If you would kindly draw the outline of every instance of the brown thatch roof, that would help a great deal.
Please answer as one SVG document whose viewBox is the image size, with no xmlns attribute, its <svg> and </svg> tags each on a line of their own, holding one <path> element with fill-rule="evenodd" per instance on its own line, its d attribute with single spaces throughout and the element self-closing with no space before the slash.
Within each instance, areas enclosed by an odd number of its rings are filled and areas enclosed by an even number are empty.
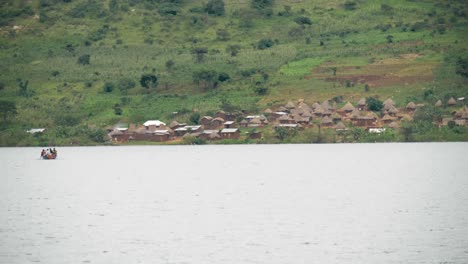
<svg viewBox="0 0 468 264">
<path fill-rule="evenodd" d="M 356 108 L 351 112 L 351 116 L 352 118 L 356 118 L 360 116 L 361 116 L 361 112 L 357 109 Z"/>
<path fill-rule="evenodd" d="M 391 105 L 395 106 L 395 102 L 390 98 L 386 99 L 383 103 L 385 105 Z"/>
<path fill-rule="evenodd" d="M 122 135 L 124 133 L 120 131 L 116 129 L 107 134 L 110 136 Z"/>
<path fill-rule="evenodd" d="M 248 124 L 248 121 L 244 119 L 241 121 L 240 120 L 240 124 L 243 125 L 244 124 Z"/>
<path fill-rule="evenodd" d="M 174 120 L 175 121 L 172 121 L 169 125 L 169 126 L 171 129 L 180 125 L 179 124 L 178 122 Z"/>
<path fill-rule="evenodd" d="M 291 109 L 295 108 L 295 106 L 293 102 L 289 101 L 285 106 L 287 109 Z"/>
<path fill-rule="evenodd" d="M 224 119 L 220 117 L 217 117 L 213 119 L 212 118 L 211 122 L 215 121 L 219 121 L 223 123 L 226 121 Z"/>
<path fill-rule="evenodd" d="M 395 114 L 399 112 L 399 110 L 394 106 L 391 107 L 386 111 L 391 114 Z"/>
<path fill-rule="evenodd" d="M 261 122 L 260 118 L 254 118 L 248 123 L 253 124 L 262 124 L 262 120 Z"/>
<path fill-rule="evenodd" d="M 442 102 L 443 101 L 439 100 L 433 105 L 437 107 L 438 107 L 442 106 Z"/>
<path fill-rule="evenodd" d="M 366 99 L 365 98 L 361 98 L 358 102 L 357 105 L 360 106 L 365 106 L 366 104 Z"/>
<path fill-rule="evenodd" d="M 288 110 L 286 107 L 282 106 L 281 105 L 278 109 L 278 111 L 283 112 Z"/>
<path fill-rule="evenodd" d="M 274 112 L 269 108 L 265 109 L 264 112 L 266 114 L 270 114 Z"/>
<path fill-rule="evenodd" d="M 335 113 L 332 114 L 331 118 L 334 120 L 341 120 L 342 118 L 342 116 L 335 112 Z"/>
<path fill-rule="evenodd" d="M 311 112 L 312 110 L 312 108 L 310 106 L 303 102 L 300 102 L 297 107 L 297 109 L 302 109 L 302 110 Z"/>
<path fill-rule="evenodd" d="M 294 120 L 288 115 L 282 115 L 282 116 L 277 119 L 279 120 L 283 120 L 281 121 L 286 120 Z"/>
<path fill-rule="evenodd" d="M 317 114 L 323 114 L 324 110 L 322 107 L 323 106 L 318 105 L 314 110 L 314 113 Z"/>
<path fill-rule="evenodd" d="M 448 100 L 447 104 L 451 106 L 458 104 L 457 103 L 457 101 L 452 97 Z"/>
<path fill-rule="evenodd" d="M 417 106 L 416 105 L 414 102 L 409 102 L 406 107 L 406 109 L 412 110 L 416 109 Z"/>
<path fill-rule="evenodd" d="M 333 123 L 332 119 L 330 117 L 326 116 L 322 118 L 321 123 L 324 124 L 329 124 Z"/>
<path fill-rule="evenodd" d="M 355 110 L 355 107 L 349 102 L 347 102 L 340 110 L 340 111 L 347 112 L 351 112 Z"/>
<path fill-rule="evenodd" d="M 318 107 L 320 107 L 320 104 L 316 102 L 314 104 L 313 102 L 312 109 L 316 110 L 315 109 Z"/>
<path fill-rule="evenodd" d="M 382 121 L 396 120 L 394 119 L 396 118 L 389 116 L 391 115 L 385 114 L 382 119 Z"/>
<path fill-rule="evenodd" d="M 329 110 L 330 109 L 330 105 L 328 100 L 326 100 L 322 102 L 322 105 L 321 105 L 324 110 Z"/>
<path fill-rule="evenodd" d="M 304 111 L 304 114 L 303 112 L 302 117 L 312 117 L 313 116 L 311 112 L 309 111 Z"/>
<path fill-rule="evenodd" d="M 346 129 L 346 127 L 343 122 L 339 122 L 335 127 L 337 129 Z"/>
</svg>

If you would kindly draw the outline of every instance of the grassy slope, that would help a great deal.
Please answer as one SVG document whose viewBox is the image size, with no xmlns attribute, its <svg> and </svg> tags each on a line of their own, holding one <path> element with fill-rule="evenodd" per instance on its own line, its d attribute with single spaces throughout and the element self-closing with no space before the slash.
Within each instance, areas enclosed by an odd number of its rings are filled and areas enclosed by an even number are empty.
<svg viewBox="0 0 468 264">
<path fill-rule="evenodd" d="M 226 15 L 218 17 L 189 11 L 205 4 L 201 1 L 184 1 L 177 16 L 163 16 L 141 4 L 128 6 L 125 1 L 119 1 L 124 8 L 116 14 L 97 18 L 90 14 L 83 18 L 71 18 L 67 12 L 86 1 L 77 0 L 69 3 L 60 2 L 44 8 L 39 0 L 30 3 L 34 14 L 46 14 L 48 18 L 42 22 L 30 15 L 16 17 L 0 30 L 0 80 L 7 87 L 0 91 L 1 99 L 15 101 L 19 108 L 15 122 L 7 124 L 7 128 L 55 127 L 64 114 L 72 113 L 83 124 L 101 127 L 119 122 L 140 122 L 146 119 L 171 119 L 174 111 L 188 113 L 177 118 L 185 122 L 193 109 L 204 113 L 217 110 L 223 97 L 233 104 L 251 112 L 301 98 L 310 103 L 341 96 L 346 100 L 358 101 L 361 97 L 374 96 L 382 98 L 393 97 L 401 106 L 410 100 L 423 101 L 422 93 L 430 88 L 436 93 L 431 102 L 438 98 L 445 99 L 450 96 L 468 96 L 467 81 L 454 73 L 456 57 L 466 55 L 467 30 L 465 17 L 454 13 L 453 8 L 468 11 L 463 1 L 357 1 L 356 10 L 344 10 L 342 1 L 305 0 L 294 3 L 284 0 L 275 0 L 273 16 L 264 17 L 251 8 L 248 1 L 225 0 Z M 229 74 L 232 79 L 210 92 L 200 88 L 192 81 L 193 72 L 201 69 L 212 69 Z M 104 93 L 102 87 L 105 82 L 115 82 L 124 78 L 135 80 L 137 86 L 124 94 L 116 87 L 112 93 Z M 159 77 L 159 87 L 149 93 L 138 86 L 140 76 L 151 71 Z M 18 96 L 17 79 L 29 80 L 29 87 L 36 94 L 29 98 Z M 196 63 L 190 51 L 196 47 L 206 47 L 209 51 L 203 63 Z M 378 82 L 356 81 L 355 87 L 346 87 L 343 81 L 357 79 L 370 74 L 381 77 Z M 273 39 L 276 43 L 272 48 L 261 50 L 254 48 L 260 39 Z M 85 46 L 86 41 L 107 24 L 108 29 L 101 39 Z M 265 83 L 259 73 L 246 77 L 240 73 L 251 68 L 268 74 L 269 78 Z M 227 45 L 240 45 L 242 49 L 236 57 L 231 57 L 225 50 Z M 309 17 L 313 23 L 302 28 L 293 21 L 298 16 Z M 77 58 L 84 54 L 91 54 L 91 65 L 78 65 Z M 269 93 L 260 97 L 254 91 L 257 82 L 269 89 Z M 218 40 L 216 30 L 224 29 L 229 32 L 228 40 Z M 290 15 L 278 16 L 286 4 L 291 7 Z M 114 115 L 114 104 L 122 105 L 123 115 Z M 416 22 L 425 22 L 425 27 L 411 31 Z M 176 65 L 169 71 L 164 65 L 170 59 Z M 383 3 L 393 7 L 389 12 L 382 9 Z M 400 57 L 406 54 L 418 54 L 417 58 Z M 15 8 L 21 7 L 21 1 L 12 1 Z M 371 86 L 369 93 L 364 91 L 365 83 Z M 336 76 L 326 69 L 337 68 Z M 251 21 L 251 27 L 244 27 L 245 21 Z M 393 43 L 388 43 L 388 35 L 393 36 Z M 20 30 L 12 30 L 13 25 L 21 26 Z M 71 45 L 74 50 L 67 50 L 66 45 Z M 104 2 L 104 11 L 109 6 Z M 394 76 L 392 82 L 388 76 Z"/>
</svg>

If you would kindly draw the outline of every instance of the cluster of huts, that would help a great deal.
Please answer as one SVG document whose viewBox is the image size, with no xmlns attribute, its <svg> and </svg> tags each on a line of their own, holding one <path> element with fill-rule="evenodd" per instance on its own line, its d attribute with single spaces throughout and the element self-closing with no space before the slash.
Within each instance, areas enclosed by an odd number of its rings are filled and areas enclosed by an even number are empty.
<svg viewBox="0 0 468 264">
<path fill-rule="evenodd" d="M 264 110 L 262 115 L 244 115 L 240 112 L 233 114 L 220 111 L 213 116 L 202 116 L 198 125 L 190 125 L 173 121 L 168 125 L 160 120 L 150 120 L 139 126 L 133 125 L 123 128 L 117 126 L 108 130 L 109 136 L 113 142 L 123 142 L 131 140 L 140 140 L 161 142 L 188 137 L 202 138 L 209 141 L 223 139 L 239 139 L 241 134 L 240 128 L 260 128 L 270 125 L 274 127 L 283 127 L 289 129 L 303 129 L 308 127 L 317 126 L 334 129 L 338 132 L 346 131 L 351 126 L 364 128 L 370 132 L 382 132 L 387 128 L 398 129 L 401 121 L 411 121 L 416 110 L 420 105 L 410 102 L 403 108 L 397 108 L 395 102 L 389 98 L 383 102 L 383 110 L 381 115 L 368 110 L 366 99 L 362 98 L 354 106 L 350 101 L 338 109 L 336 102 L 326 100 L 321 103 L 317 102 L 310 105 L 301 100 L 296 103 L 290 102 L 273 110 L 269 108 Z M 452 119 L 459 125 L 468 124 L 468 107 L 465 106 L 459 110 L 454 112 Z M 262 138 L 261 130 L 251 129 L 247 136 L 253 139 Z M 448 106 L 456 105 L 457 101 L 452 98 L 447 102 Z M 442 101 L 437 101 L 435 107 L 442 106 Z"/>
</svg>

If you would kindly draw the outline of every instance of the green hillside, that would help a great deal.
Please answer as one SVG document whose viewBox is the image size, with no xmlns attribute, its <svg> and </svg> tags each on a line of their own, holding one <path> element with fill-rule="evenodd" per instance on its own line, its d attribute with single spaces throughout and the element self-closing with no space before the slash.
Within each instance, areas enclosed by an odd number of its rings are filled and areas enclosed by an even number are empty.
<svg viewBox="0 0 468 264">
<path fill-rule="evenodd" d="M 468 22 L 468 5 L 466 1 L 393 0 L 389 1 L 249 0 L 111 0 L 107 1 L 91 0 L 5 0 L 0 2 L 0 107 L 2 115 L 0 126 L 0 145 L 91 144 L 103 142 L 104 128 L 120 122 L 140 124 L 149 119 L 190 122 L 194 114 L 209 115 L 218 110 L 242 110 L 246 113 L 258 113 L 268 107 L 273 108 L 293 100 L 303 99 L 309 103 L 336 98 L 340 107 L 347 101 L 356 102 L 362 97 L 391 98 L 401 107 L 410 101 L 430 105 L 440 99 L 445 102 L 450 98 L 468 97 Z M 24 131 L 35 127 L 47 127 L 48 133 L 41 137 L 30 136 Z M 443 108 L 443 114 L 450 115 L 454 108 Z"/>
</svg>

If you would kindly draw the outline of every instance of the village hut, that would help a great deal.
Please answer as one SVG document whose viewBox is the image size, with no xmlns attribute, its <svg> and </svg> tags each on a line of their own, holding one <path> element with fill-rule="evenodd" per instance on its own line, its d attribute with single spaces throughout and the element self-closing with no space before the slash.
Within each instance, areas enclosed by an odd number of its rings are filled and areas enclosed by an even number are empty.
<svg viewBox="0 0 468 264">
<path fill-rule="evenodd" d="M 310 120 L 310 117 L 308 117 L 298 116 L 300 115 L 296 116 L 295 115 L 294 120 L 296 123 L 305 125 L 309 124 Z"/>
<path fill-rule="evenodd" d="M 452 97 L 448 100 L 447 105 L 450 106 L 455 106 L 457 103 L 457 101 Z"/>
<path fill-rule="evenodd" d="M 117 129 L 115 129 L 109 133 L 108 134 L 108 135 L 111 139 L 113 143 L 114 142 L 116 143 L 128 141 L 129 134 L 127 134 Z"/>
<path fill-rule="evenodd" d="M 297 109 L 301 109 L 305 112 L 312 112 L 313 109 L 310 106 L 303 102 L 299 102 L 298 107 L 297 105 Z"/>
<path fill-rule="evenodd" d="M 269 108 L 266 109 L 262 112 L 267 115 L 271 114 L 274 112 Z"/>
<path fill-rule="evenodd" d="M 318 105 L 314 110 L 313 114 L 318 117 L 321 117 L 325 111 L 324 110 L 321 105 Z"/>
<path fill-rule="evenodd" d="M 239 139 L 240 137 L 240 130 L 237 128 L 225 128 L 221 130 L 220 135 L 222 139 Z"/>
<path fill-rule="evenodd" d="M 220 117 L 224 119 L 225 120 L 227 120 L 227 116 L 226 112 L 225 112 L 221 110 L 219 111 L 215 114 L 215 117 Z"/>
<path fill-rule="evenodd" d="M 223 126 L 225 122 L 225 120 L 224 119 L 220 117 L 215 117 L 217 118 L 212 119 L 210 123 L 210 127 L 213 128 L 218 128 Z"/>
<path fill-rule="evenodd" d="M 385 114 L 381 120 L 382 120 L 384 124 L 389 124 L 395 120 L 396 118 L 389 115 L 390 114 Z"/>
<path fill-rule="evenodd" d="M 239 123 L 241 127 L 247 127 L 248 125 L 248 121 L 245 119 L 244 119 Z"/>
<path fill-rule="evenodd" d="M 259 118 L 263 125 L 267 125 L 269 122 L 266 116 L 264 115 L 260 115 Z"/>
<path fill-rule="evenodd" d="M 309 119 L 313 117 L 312 113 L 309 111 L 304 111 L 304 114 L 303 112 L 302 117 L 309 118 Z"/>
<path fill-rule="evenodd" d="M 350 113 L 354 111 L 355 109 L 355 107 L 349 102 L 348 102 L 338 111 L 346 113 Z"/>
<path fill-rule="evenodd" d="M 413 121 L 413 119 L 410 115 L 404 114 L 402 116 L 401 114 L 400 120 L 403 121 Z"/>
<path fill-rule="evenodd" d="M 279 123 L 282 124 L 295 124 L 296 122 L 288 115 L 284 115 L 279 118 L 278 119 Z"/>
<path fill-rule="evenodd" d="M 174 120 L 175 121 L 173 121 L 169 124 L 169 128 L 171 128 L 173 130 L 179 127 L 180 127 L 180 123 L 178 123 L 178 122 Z"/>
<path fill-rule="evenodd" d="M 158 120 L 148 120 L 143 124 L 146 129 L 147 130 L 152 131 L 163 128 L 167 125 L 165 123 Z"/>
<path fill-rule="evenodd" d="M 338 121 L 342 120 L 342 116 L 339 114 L 335 112 L 335 113 L 332 114 L 331 117 L 334 122 L 338 122 Z"/>
<path fill-rule="evenodd" d="M 343 131 L 347 130 L 347 128 L 344 123 L 340 121 L 335 127 L 335 130 L 338 131 Z"/>
<path fill-rule="evenodd" d="M 278 112 L 289 112 L 289 111 L 286 107 L 282 106 L 281 105 L 278 109 Z"/>
<path fill-rule="evenodd" d="M 416 105 L 414 102 L 409 102 L 406 107 L 406 108 L 408 111 L 412 111 L 416 110 L 417 106 Z"/>
<path fill-rule="evenodd" d="M 362 111 L 366 110 L 366 100 L 365 98 L 361 98 L 358 102 L 357 104 L 358 108 L 358 110 Z"/>
<path fill-rule="evenodd" d="M 397 116 L 395 115 L 400 111 L 394 106 L 393 106 L 389 108 L 386 112 L 391 115 L 393 116 Z"/>
<path fill-rule="evenodd" d="M 210 127 L 210 124 L 213 119 L 211 116 L 203 116 L 200 120 L 201 125 L 202 125 L 207 128 Z"/>
<path fill-rule="evenodd" d="M 433 105 L 436 107 L 441 107 L 443 105 L 441 100 L 439 100 Z"/>
<path fill-rule="evenodd" d="M 294 109 L 295 107 L 294 103 L 290 101 L 285 105 L 285 108 L 290 109 Z"/>
<path fill-rule="evenodd" d="M 312 104 L 312 110 L 314 110 L 318 107 L 320 107 L 320 104 L 316 102 Z"/>
<path fill-rule="evenodd" d="M 248 127 L 259 127 L 263 125 L 262 120 L 261 122 L 260 118 L 253 118 L 253 120 L 252 118 L 248 124 Z"/>
<path fill-rule="evenodd" d="M 224 124 L 224 128 L 233 128 L 235 125 L 235 121 L 226 121 Z"/>
<path fill-rule="evenodd" d="M 324 100 L 326 101 L 323 101 L 321 105 L 322 107 L 325 111 L 329 111 L 330 109 L 331 108 L 328 100 Z"/>
<path fill-rule="evenodd" d="M 333 123 L 332 119 L 328 116 L 324 116 L 321 121 L 321 124 L 326 127 L 332 126 L 333 124 Z"/>
</svg>

